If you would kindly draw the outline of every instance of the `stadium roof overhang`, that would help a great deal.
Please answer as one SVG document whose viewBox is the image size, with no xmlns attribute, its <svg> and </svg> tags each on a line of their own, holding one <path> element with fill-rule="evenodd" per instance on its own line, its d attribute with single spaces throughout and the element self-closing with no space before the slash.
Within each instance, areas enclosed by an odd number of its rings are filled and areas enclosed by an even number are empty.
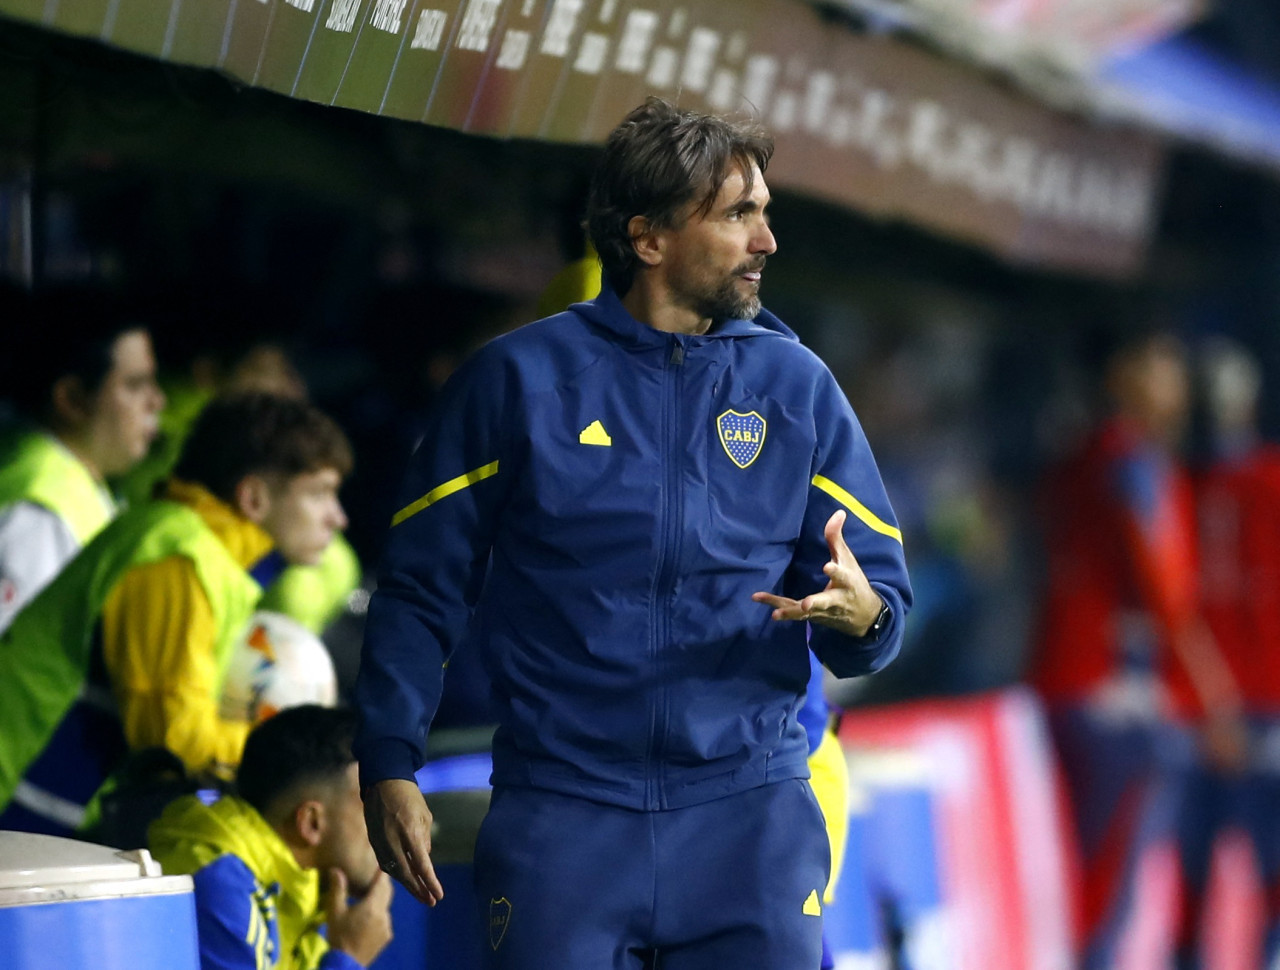
<svg viewBox="0 0 1280 970">
<path fill-rule="evenodd" d="M 1048 55 L 1026 55 L 1017 71 L 934 41 L 931 30 L 880 30 L 868 2 L 807 3 L 802 0 L 76 0 L 0 0 L 0 15 L 175 63 L 215 69 L 242 82 L 293 97 L 487 136 L 598 144 L 623 114 L 650 92 L 718 112 L 746 107 L 759 113 L 778 140 L 770 181 L 880 218 L 898 219 L 985 247 L 1014 262 L 1122 278 L 1138 269 L 1156 221 L 1164 154 L 1164 137 L 1134 111 L 1103 115 L 1061 79 L 1075 77 Z M 924 8 L 924 1 L 906 5 L 877 2 L 877 8 Z M 976 0 L 936 0 L 935 5 L 973 5 Z M 1131 0 L 1154 5 L 1174 0 Z"/>
</svg>

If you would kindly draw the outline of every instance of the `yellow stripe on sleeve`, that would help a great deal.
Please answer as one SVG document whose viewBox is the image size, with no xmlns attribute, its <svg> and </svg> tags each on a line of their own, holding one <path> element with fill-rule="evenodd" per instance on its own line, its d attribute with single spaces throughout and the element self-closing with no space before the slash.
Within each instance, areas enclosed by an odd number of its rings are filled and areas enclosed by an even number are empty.
<svg viewBox="0 0 1280 970">
<path fill-rule="evenodd" d="M 902 544 L 902 535 L 899 529 L 883 521 L 851 494 L 830 480 L 820 475 L 815 475 L 812 480 L 812 484 L 844 506 L 866 525 L 874 531 L 890 537 Z"/>
<path fill-rule="evenodd" d="M 495 461 L 441 484 L 395 514 L 390 525 L 394 527 L 433 504 L 448 496 L 495 475 L 498 470 L 499 462 Z"/>
</svg>

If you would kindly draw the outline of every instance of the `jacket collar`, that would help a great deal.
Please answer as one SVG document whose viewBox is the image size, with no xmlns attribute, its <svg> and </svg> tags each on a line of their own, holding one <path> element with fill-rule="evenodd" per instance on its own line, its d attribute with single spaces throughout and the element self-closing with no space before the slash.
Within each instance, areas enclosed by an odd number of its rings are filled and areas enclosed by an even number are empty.
<svg viewBox="0 0 1280 970">
<path fill-rule="evenodd" d="M 235 561 L 248 571 L 252 571 L 272 553 L 274 544 L 270 535 L 200 484 L 173 478 L 166 483 L 162 498 L 191 507 L 229 551 Z"/>
<path fill-rule="evenodd" d="M 569 309 L 611 334 L 625 345 L 640 349 L 670 346 L 670 339 L 673 335 L 656 329 L 635 319 L 626 308 L 606 279 L 599 295 L 594 300 L 572 304 Z M 707 334 L 684 338 L 695 346 L 704 341 L 736 337 L 779 336 L 798 342 L 797 336 L 770 311 L 764 308 L 754 320 L 728 320 L 715 323 Z"/>
<path fill-rule="evenodd" d="M 171 803 L 149 832 L 149 837 L 162 863 L 178 872 L 194 872 L 220 856 L 230 853 L 241 859 L 264 888 L 278 887 L 278 908 L 296 920 L 308 920 L 319 908 L 319 879 L 316 870 L 303 869 L 281 837 L 253 807 L 239 798 L 226 795 L 207 806 L 197 796 L 188 796 Z"/>
</svg>

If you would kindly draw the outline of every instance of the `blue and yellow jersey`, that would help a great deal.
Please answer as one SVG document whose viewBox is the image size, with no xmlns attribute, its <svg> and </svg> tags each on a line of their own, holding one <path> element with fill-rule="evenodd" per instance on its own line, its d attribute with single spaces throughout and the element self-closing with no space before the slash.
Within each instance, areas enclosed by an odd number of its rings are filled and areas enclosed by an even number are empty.
<svg viewBox="0 0 1280 970">
<path fill-rule="evenodd" d="M 322 921 L 317 871 L 302 869 L 284 842 L 255 809 L 240 799 L 225 795 L 209 806 L 193 795 L 172 802 L 149 830 L 150 849 L 167 874 L 193 875 L 202 970 L 357 970 L 361 965 L 345 952 L 330 950 L 320 931 Z"/>
</svg>

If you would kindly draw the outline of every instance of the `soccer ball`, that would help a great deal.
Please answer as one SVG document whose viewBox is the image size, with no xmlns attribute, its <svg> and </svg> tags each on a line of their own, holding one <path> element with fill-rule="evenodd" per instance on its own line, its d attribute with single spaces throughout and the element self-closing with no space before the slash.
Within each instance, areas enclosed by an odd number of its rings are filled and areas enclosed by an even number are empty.
<svg viewBox="0 0 1280 970">
<path fill-rule="evenodd" d="M 220 704 L 222 719 L 258 723 L 285 708 L 305 704 L 318 704 L 331 707 L 337 703 L 337 680 L 333 662 L 325 645 L 314 633 L 284 614 L 268 611 L 257 611 L 235 644 L 224 681 Z"/>
</svg>

